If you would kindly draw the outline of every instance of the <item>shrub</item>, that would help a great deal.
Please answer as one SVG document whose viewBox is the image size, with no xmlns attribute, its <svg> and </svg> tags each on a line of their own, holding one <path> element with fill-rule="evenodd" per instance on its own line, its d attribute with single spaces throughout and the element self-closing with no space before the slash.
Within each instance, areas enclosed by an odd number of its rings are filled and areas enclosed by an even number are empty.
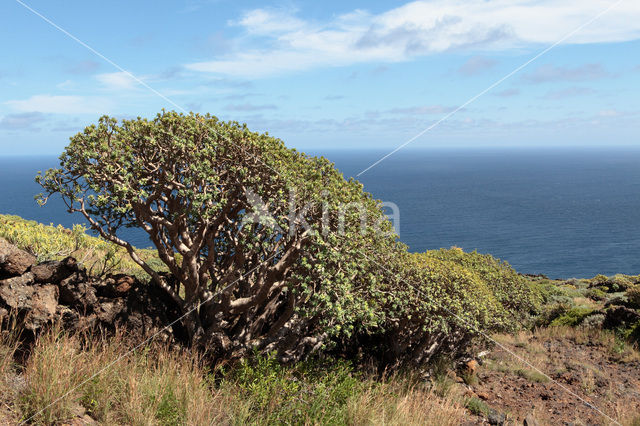
<svg viewBox="0 0 640 426">
<path fill-rule="evenodd" d="M 640 308 L 640 285 L 635 285 L 637 286 L 632 287 L 627 290 L 625 294 L 629 302 L 633 304 L 636 308 Z"/>
<path fill-rule="evenodd" d="M 184 318 L 192 343 L 205 346 L 221 356 L 240 355 L 256 348 L 279 351 L 282 359 L 296 359 L 323 346 L 330 336 L 349 334 L 356 324 L 365 326 L 377 314 L 354 289 L 375 285 L 378 279 L 370 266 L 396 245 L 389 221 L 385 220 L 378 202 L 362 191 L 362 184 L 345 180 L 327 159 L 311 157 L 285 147 L 281 140 L 253 132 L 236 122 L 222 122 L 210 115 L 163 113 L 153 119 L 117 120 L 107 117 L 74 136 L 60 159 L 60 166 L 36 177 L 46 191 L 39 200 L 44 204 L 50 195 L 59 194 L 72 211 L 80 212 L 103 238 L 124 248 L 130 256 L 187 314 Z M 162 261 L 176 280 L 167 282 L 131 244 L 117 237 L 119 228 L 139 226 L 149 234 Z M 345 206 L 356 204 L 362 209 L 340 210 Z"/>
<path fill-rule="evenodd" d="M 593 309 L 586 307 L 576 307 L 569 310 L 565 313 L 559 316 L 552 321 L 551 320 L 550 326 L 576 326 L 580 324 L 584 319 L 593 313 Z"/>
<path fill-rule="evenodd" d="M 592 314 L 594 315 L 590 315 L 583 319 L 581 325 L 588 328 L 593 328 L 597 329 L 601 328 L 603 323 L 605 319 L 605 315 L 603 314 Z"/>
<path fill-rule="evenodd" d="M 603 301 L 607 299 L 607 297 L 606 293 L 602 290 L 598 288 L 592 288 L 588 290 L 587 290 L 585 294 L 585 296 L 595 301 Z"/>
<path fill-rule="evenodd" d="M 490 408 L 485 402 L 480 399 L 476 397 L 472 397 L 467 400 L 465 406 L 472 414 L 483 417 L 487 417 L 490 412 Z"/>
<path fill-rule="evenodd" d="M 0 215 L 0 236 L 18 247 L 35 255 L 40 262 L 48 260 L 60 260 L 68 256 L 72 256 L 85 265 L 91 274 L 100 275 L 107 273 L 126 273 L 133 274 L 139 277 L 143 271 L 139 266 L 129 259 L 126 250 L 114 244 L 92 236 L 88 235 L 84 226 L 80 225 L 74 225 L 72 231 L 61 226 L 46 225 L 11 215 Z M 149 262 L 158 271 L 166 271 L 166 266 L 158 263 L 156 250 L 139 250 L 141 257 Z"/>
<path fill-rule="evenodd" d="M 455 249 L 433 251 L 422 253 L 396 254 L 394 281 L 383 283 L 380 291 L 381 297 L 376 298 L 385 317 L 384 328 L 380 332 L 368 335 L 362 344 L 369 347 L 368 354 L 391 363 L 408 363 L 418 364 L 430 361 L 437 355 L 455 357 L 463 353 L 473 339 L 487 333 L 516 330 L 535 304 L 533 294 L 527 286 L 510 267 L 490 257 Z M 516 302 L 507 294 L 509 285 L 514 293 L 521 295 L 521 300 Z"/>
<path fill-rule="evenodd" d="M 607 277 L 603 275 L 598 275 L 591 280 L 591 286 L 600 287 L 603 291 L 608 292 L 617 292 L 624 291 L 634 285 L 635 277 L 631 277 L 626 275 L 621 274 L 617 274 L 612 277 Z"/>
<path fill-rule="evenodd" d="M 125 249 L 133 261 L 172 297 L 183 313 L 191 342 L 220 357 L 242 357 L 257 349 L 266 353 L 276 351 L 281 361 L 294 361 L 322 348 L 350 354 L 383 354 L 384 363 L 425 363 L 437 354 L 464 351 L 465 344 L 483 333 L 516 329 L 525 315 L 537 310 L 537 300 L 526 283 L 509 265 L 489 256 L 449 249 L 412 255 L 397 240 L 377 201 L 362 191 L 362 185 L 341 175 L 330 162 L 286 148 L 283 142 L 266 134 L 253 133 L 237 122 L 222 122 L 210 115 L 162 113 L 153 119 L 117 120 L 107 117 L 72 137 L 60 160 L 60 166 L 36 177 L 46 191 L 39 200 L 44 204 L 50 195 L 60 194 L 71 211 L 80 212 L 104 239 Z M 168 281 L 130 243 L 117 237 L 119 228 L 137 226 L 149 233 L 160 259 L 176 280 Z"/>
<path fill-rule="evenodd" d="M 540 327 L 544 327 L 548 326 L 555 320 L 559 317 L 567 313 L 573 306 L 571 303 L 557 303 L 545 306 L 544 306 L 535 321 L 535 326 Z"/>
</svg>

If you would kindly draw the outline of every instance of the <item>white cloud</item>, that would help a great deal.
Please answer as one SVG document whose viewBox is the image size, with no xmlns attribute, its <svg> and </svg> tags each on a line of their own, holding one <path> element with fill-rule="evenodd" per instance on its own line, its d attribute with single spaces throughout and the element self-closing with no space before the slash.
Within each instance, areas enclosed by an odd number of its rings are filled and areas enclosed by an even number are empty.
<svg viewBox="0 0 640 426">
<path fill-rule="evenodd" d="M 279 33 L 287 33 L 293 31 L 302 30 L 308 23 L 291 15 L 291 12 L 274 10 L 256 9 L 246 13 L 239 21 L 230 21 L 229 25 L 237 25 L 245 28 L 248 33 L 253 34 L 267 35 Z"/>
<path fill-rule="evenodd" d="M 112 73 L 107 73 L 99 74 L 95 76 L 97 80 L 105 86 L 105 88 L 112 90 L 129 90 L 135 88 L 138 83 L 131 75 L 125 72 L 114 72 Z"/>
<path fill-rule="evenodd" d="M 554 43 L 610 6 L 614 0 L 584 0 L 578 4 L 572 0 L 543 0 L 535 2 L 528 0 L 433 0 L 412 2 L 379 14 L 358 10 L 338 16 L 327 22 L 304 21 L 290 13 L 260 9 L 252 10 L 230 25 L 240 26 L 245 32 L 238 38 L 239 51 L 209 61 L 187 64 L 186 68 L 197 71 L 248 77 L 258 77 L 318 67 L 342 66 L 366 62 L 393 62 L 409 60 L 417 56 L 457 49 L 476 51 L 488 51 Z M 628 41 L 640 38 L 640 3 L 632 0 L 622 3 L 566 41 L 573 44 Z M 262 44 L 263 48 L 246 48 Z"/>
<path fill-rule="evenodd" d="M 386 112 L 393 114 L 417 115 L 436 114 L 442 114 L 450 112 L 457 108 L 453 106 L 433 105 L 428 105 L 426 106 L 422 106 L 402 108 L 394 108 L 387 111 Z"/>
<path fill-rule="evenodd" d="M 97 97 L 69 96 L 50 95 L 47 94 L 43 95 L 35 95 L 27 99 L 21 100 L 9 100 L 4 103 L 16 111 L 25 112 L 55 113 L 64 114 L 103 114 L 108 112 L 112 107 L 112 102 L 108 99 Z"/>
<path fill-rule="evenodd" d="M 264 110 L 272 110 L 277 109 L 277 106 L 272 104 L 258 105 L 247 103 L 244 104 L 235 104 L 227 105 L 225 109 L 232 111 L 237 111 L 250 112 Z"/>
<path fill-rule="evenodd" d="M 569 87 L 569 88 L 557 90 L 550 91 L 543 97 L 547 99 L 560 100 L 568 98 L 587 95 L 592 94 L 597 92 L 594 89 L 586 87 Z"/>
</svg>

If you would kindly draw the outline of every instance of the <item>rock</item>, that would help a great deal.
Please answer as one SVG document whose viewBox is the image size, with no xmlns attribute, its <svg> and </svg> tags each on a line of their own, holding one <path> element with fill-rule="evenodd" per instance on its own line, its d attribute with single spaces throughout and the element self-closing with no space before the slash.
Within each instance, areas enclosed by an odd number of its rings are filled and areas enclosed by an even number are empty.
<svg viewBox="0 0 640 426">
<path fill-rule="evenodd" d="M 0 237 L 0 277 L 9 277 L 21 275 L 27 271 L 36 261 L 36 257 L 29 253 L 11 244 L 4 239 Z"/>
<path fill-rule="evenodd" d="M 75 272 L 78 272 L 79 268 L 74 258 L 69 257 L 61 261 L 49 261 L 41 263 L 32 267 L 31 271 L 34 275 L 36 282 L 44 283 L 45 282 L 59 282 L 68 277 Z"/>
<path fill-rule="evenodd" d="M 489 399 L 489 394 L 487 392 L 481 391 L 477 391 L 476 393 L 479 398 L 486 401 L 487 400 Z"/>
<path fill-rule="evenodd" d="M 0 281 L 0 301 L 8 307 L 20 314 L 23 328 L 34 331 L 53 320 L 57 312 L 58 300 L 58 287 L 54 285 L 33 285 L 34 279 L 32 272 L 29 272 L 24 275 Z"/>
<path fill-rule="evenodd" d="M 34 333 L 26 338 L 34 337 L 36 332 L 46 326 L 58 321 L 67 330 L 75 331 L 98 328 L 102 331 L 111 332 L 121 327 L 126 328 L 133 339 L 143 339 L 176 321 L 182 313 L 181 308 L 163 290 L 156 286 L 142 283 L 134 277 L 125 275 L 113 275 L 103 279 L 96 277 L 88 277 L 85 269 L 79 266 L 73 258 L 68 258 L 61 261 L 51 261 L 29 266 L 29 270 L 18 275 L 3 279 L 4 275 L 0 275 L 0 328 L 9 326 L 14 322 L 21 327 Z M 177 339 L 186 342 L 188 338 L 186 331 L 180 322 L 176 323 L 162 335 L 168 340 Z"/>
<path fill-rule="evenodd" d="M 97 304 L 98 300 L 96 294 L 97 290 L 96 287 L 86 282 L 86 278 L 80 273 L 76 272 L 60 282 L 59 286 L 60 290 L 60 303 L 70 306 L 87 308 L 88 307 Z"/>
<path fill-rule="evenodd" d="M 488 423 L 492 425 L 504 425 L 506 421 L 506 415 L 497 411 L 494 409 L 490 409 L 487 418 Z"/>
<path fill-rule="evenodd" d="M 128 292 L 132 287 L 133 286 L 135 281 L 133 277 L 125 275 L 120 275 L 113 278 L 116 278 L 116 289 L 115 287 L 116 292 L 120 294 Z"/>
<path fill-rule="evenodd" d="M 478 366 L 478 362 L 472 359 L 466 363 L 466 372 L 471 375 L 473 375 L 476 373 Z"/>
<path fill-rule="evenodd" d="M 524 426 L 539 426 L 540 423 L 538 422 L 532 413 L 531 413 L 527 415 L 524 420 L 523 423 Z"/>
</svg>

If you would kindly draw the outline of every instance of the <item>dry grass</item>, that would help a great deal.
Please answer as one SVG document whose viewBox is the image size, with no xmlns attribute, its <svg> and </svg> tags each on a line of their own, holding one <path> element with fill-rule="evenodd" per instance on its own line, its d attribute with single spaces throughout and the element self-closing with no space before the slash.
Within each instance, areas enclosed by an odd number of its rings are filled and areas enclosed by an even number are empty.
<svg viewBox="0 0 640 426">
<path fill-rule="evenodd" d="M 349 417 L 354 425 L 432 425 L 447 426 L 459 425 L 466 416 L 466 411 L 462 404 L 451 398 L 441 398 L 433 390 L 412 388 L 407 391 L 396 389 L 397 383 L 388 385 L 384 392 L 374 389 L 369 389 L 350 401 L 349 408 Z"/>
<path fill-rule="evenodd" d="M 24 375 L 27 385 L 17 398 L 16 408 L 22 418 L 41 424 L 50 424 L 70 420 L 80 414 L 88 414 L 100 423 L 141 425 L 152 424 L 185 424 L 202 425 L 224 419 L 224 404 L 218 394 L 210 388 L 206 372 L 198 358 L 189 354 L 173 352 L 163 347 L 128 356 L 109 366 L 114 361 L 126 352 L 125 340 L 120 336 L 106 340 L 93 340 L 65 334 L 54 330 L 38 340 L 24 368 Z M 108 370 L 98 374 L 108 365 Z"/>
<path fill-rule="evenodd" d="M 198 356 L 186 351 L 172 350 L 160 345 L 131 354 L 110 365 L 127 351 L 127 342 L 123 335 L 102 339 L 72 335 L 54 329 L 39 338 L 24 365 L 16 366 L 13 361 L 16 345 L 8 332 L 0 340 L 0 364 L 2 375 L 0 383 L 0 424 L 15 424 L 21 419 L 34 424 L 67 424 L 82 416 L 89 416 L 100 424 L 156 425 L 266 424 L 279 423 L 310 424 L 340 423 L 356 425 L 449 425 L 460 424 L 466 416 L 461 396 L 450 391 L 444 396 L 426 384 L 401 376 L 380 380 L 342 370 L 317 371 L 308 377 L 300 376 L 297 367 L 258 368 L 246 367 L 236 374 L 233 369 L 213 375 Z M 21 382 L 22 386 L 15 386 L 16 378 Z"/>
</svg>

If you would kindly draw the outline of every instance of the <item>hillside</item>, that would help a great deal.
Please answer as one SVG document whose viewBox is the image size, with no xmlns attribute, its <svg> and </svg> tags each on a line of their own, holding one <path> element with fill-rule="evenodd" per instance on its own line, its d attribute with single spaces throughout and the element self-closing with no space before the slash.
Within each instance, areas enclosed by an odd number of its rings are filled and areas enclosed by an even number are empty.
<svg viewBox="0 0 640 426">
<path fill-rule="evenodd" d="M 527 424 L 611 424 L 613 419 L 623 424 L 640 424 L 640 354 L 634 347 L 640 338 L 640 277 L 618 275 L 613 277 L 598 276 L 589 280 L 550 280 L 543 277 L 522 277 L 536 296 L 538 307 L 521 330 L 491 334 L 475 341 L 465 350 L 471 356 L 455 360 L 443 358 L 432 361 L 429 368 L 382 373 L 337 353 L 313 356 L 302 362 L 282 366 L 264 354 L 231 363 L 210 363 L 199 352 L 157 339 L 131 353 L 135 337 L 120 327 L 106 335 L 64 332 L 62 322 L 47 331 L 43 327 L 33 347 L 24 345 L 24 332 L 12 316 L 4 316 L 0 350 L 0 424 L 16 424 L 22 419 L 41 424 L 258 424 L 286 423 L 301 424 L 521 424 L 526 418 Z M 0 237 L 34 255 L 34 261 L 62 260 L 71 255 L 85 265 L 90 275 L 107 277 L 97 281 L 98 293 L 101 280 L 128 274 L 145 287 L 145 277 L 120 248 L 86 234 L 79 226 L 72 230 L 39 224 L 13 216 L 0 216 Z M 449 268 L 464 268 L 465 273 L 502 283 L 505 275 L 496 275 L 492 258 L 454 249 L 423 253 L 416 259 Z M 144 257 L 160 271 L 164 271 L 153 250 L 145 250 Z M 6 277 L 0 280 L 0 299 L 8 294 L 1 290 L 10 284 Z"/>
</svg>

